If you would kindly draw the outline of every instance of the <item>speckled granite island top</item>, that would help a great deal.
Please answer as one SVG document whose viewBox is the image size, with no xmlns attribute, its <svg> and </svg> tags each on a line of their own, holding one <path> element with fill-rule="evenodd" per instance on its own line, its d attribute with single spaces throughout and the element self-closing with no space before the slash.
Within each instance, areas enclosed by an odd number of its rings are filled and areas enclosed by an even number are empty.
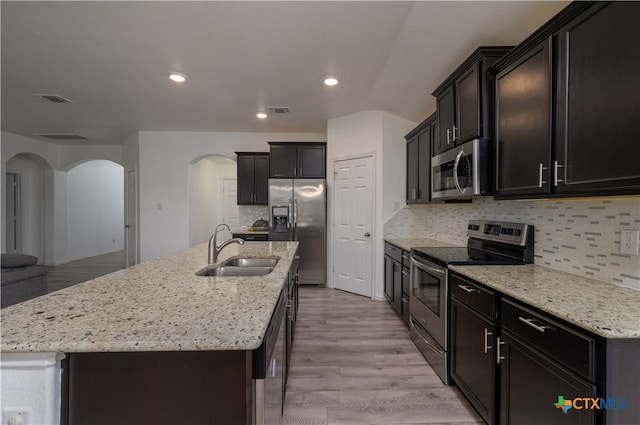
<svg viewBox="0 0 640 425">
<path fill-rule="evenodd" d="M 297 249 L 298 242 L 248 242 L 241 246 L 236 244 L 226 247 L 220 254 L 220 261 L 233 257 L 279 257 L 279 262 L 269 275 L 254 277 L 200 277 L 193 274 L 207 265 L 207 243 L 171 255 L 141 264 L 3 309 L 1 314 L 2 326 L 1 352 L 94 352 L 252 350 L 260 345 L 284 284 Z"/>
<path fill-rule="evenodd" d="M 640 292 L 608 283 L 534 265 L 512 266 L 449 266 L 450 269 L 479 282 L 502 293 L 540 309 L 601 336 L 608 338 L 640 338 Z"/>
<path fill-rule="evenodd" d="M 432 239 L 426 238 L 384 238 L 385 241 L 390 243 L 404 250 L 409 251 L 415 247 L 455 247 L 459 245 L 453 245 L 453 244 Z"/>
</svg>

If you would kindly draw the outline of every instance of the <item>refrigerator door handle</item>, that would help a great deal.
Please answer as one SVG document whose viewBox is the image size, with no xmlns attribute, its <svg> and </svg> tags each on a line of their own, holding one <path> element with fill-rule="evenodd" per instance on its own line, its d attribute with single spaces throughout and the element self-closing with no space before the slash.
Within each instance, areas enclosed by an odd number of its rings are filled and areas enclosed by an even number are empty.
<svg viewBox="0 0 640 425">
<path fill-rule="evenodd" d="M 293 207 L 292 209 L 293 204 L 293 200 L 291 199 L 289 199 L 288 212 L 288 217 L 287 228 L 290 229 L 291 229 L 293 218 L 292 220 L 292 215 Z"/>
<path fill-rule="evenodd" d="M 294 198 L 293 220 L 294 230 L 294 240 L 297 240 L 297 231 L 298 211 L 298 203 L 297 198 Z"/>
</svg>

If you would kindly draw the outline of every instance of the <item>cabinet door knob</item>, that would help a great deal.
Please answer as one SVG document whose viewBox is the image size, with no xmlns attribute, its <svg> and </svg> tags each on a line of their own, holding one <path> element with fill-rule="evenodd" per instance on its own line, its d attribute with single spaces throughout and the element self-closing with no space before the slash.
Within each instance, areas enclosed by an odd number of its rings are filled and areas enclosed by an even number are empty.
<svg viewBox="0 0 640 425">
<path fill-rule="evenodd" d="M 365 232 L 364 235 L 366 237 L 370 237 L 371 236 L 370 232 Z"/>
</svg>

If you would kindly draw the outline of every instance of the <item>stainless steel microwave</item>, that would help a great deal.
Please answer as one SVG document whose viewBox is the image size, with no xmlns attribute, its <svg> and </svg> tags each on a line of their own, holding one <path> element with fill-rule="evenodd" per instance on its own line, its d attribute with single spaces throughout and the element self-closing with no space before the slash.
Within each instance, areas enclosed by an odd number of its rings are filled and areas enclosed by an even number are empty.
<svg viewBox="0 0 640 425">
<path fill-rule="evenodd" d="M 461 199 L 492 195 L 492 166 L 493 162 L 491 145 L 490 141 L 482 139 L 475 139 L 433 157 L 431 162 L 432 170 L 431 176 L 432 188 L 432 199 Z"/>
</svg>

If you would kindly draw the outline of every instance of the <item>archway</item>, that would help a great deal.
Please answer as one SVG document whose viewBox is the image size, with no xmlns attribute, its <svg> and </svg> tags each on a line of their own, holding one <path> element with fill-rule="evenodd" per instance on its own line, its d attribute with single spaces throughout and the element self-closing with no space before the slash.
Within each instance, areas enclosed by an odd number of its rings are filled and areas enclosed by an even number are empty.
<svg viewBox="0 0 640 425">
<path fill-rule="evenodd" d="M 52 168 L 47 161 L 37 155 L 26 153 L 22 153 L 14 156 L 6 162 L 5 173 L 2 177 L 4 183 L 5 195 L 2 204 L 2 210 L 3 224 L 8 231 L 3 233 L 2 252 L 21 253 L 37 256 L 39 264 L 47 264 L 52 254 L 46 249 L 52 238 L 51 224 L 46 219 L 53 214 L 52 200 L 45 195 L 52 193 L 53 188 L 52 175 Z"/>
<path fill-rule="evenodd" d="M 124 169 L 121 165 L 109 160 L 88 160 L 75 165 L 67 171 L 67 191 L 66 214 L 67 233 L 66 242 L 67 261 L 70 261 L 123 250 L 124 246 Z"/>
<path fill-rule="evenodd" d="M 218 155 L 200 156 L 189 163 L 189 247 L 207 241 L 217 225 L 224 220 L 228 221 L 231 226 L 238 226 L 238 208 L 235 199 L 234 185 L 237 180 L 237 167 L 235 161 L 224 156 Z M 235 223 L 233 217 L 235 211 Z"/>
</svg>

